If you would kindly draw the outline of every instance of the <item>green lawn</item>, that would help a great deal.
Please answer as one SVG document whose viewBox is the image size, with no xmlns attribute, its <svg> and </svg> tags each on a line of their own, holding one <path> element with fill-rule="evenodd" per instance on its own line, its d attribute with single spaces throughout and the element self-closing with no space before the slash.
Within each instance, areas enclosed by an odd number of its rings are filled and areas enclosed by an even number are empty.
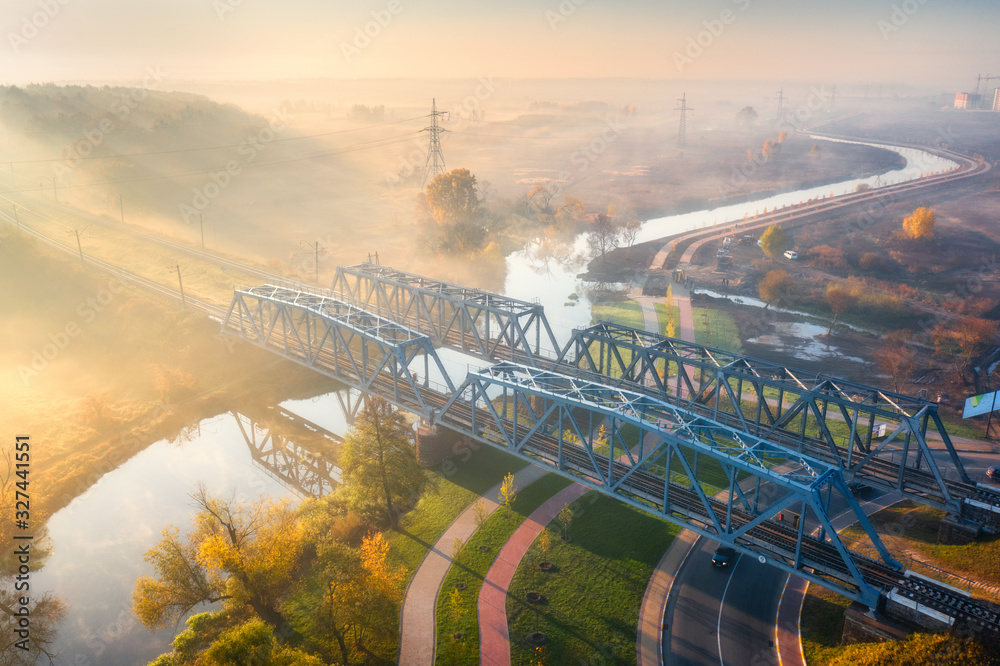
<svg viewBox="0 0 1000 666">
<path fill-rule="evenodd" d="M 391 546 L 390 555 L 394 563 L 404 565 L 411 576 L 429 549 L 456 517 L 487 490 L 500 482 L 506 473 L 515 471 L 525 466 L 527 462 L 489 446 L 483 445 L 477 450 L 472 452 L 467 461 L 461 462 L 461 456 L 454 459 L 454 473 L 447 475 L 440 471 L 429 472 L 437 482 L 437 487 L 425 493 L 415 508 L 403 517 L 397 530 L 389 531 L 385 535 Z"/>
<path fill-rule="evenodd" d="M 556 566 L 551 572 L 540 571 L 534 563 L 542 558 L 537 539 L 516 573 L 507 598 L 507 610 L 511 641 L 511 664 L 528 664 L 540 657 L 548 664 L 595 663 L 636 664 L 636 635 L 640 605 L 653 569 L 679 531 L 677 527 L 607 496 L 591 492 L 576 502 L 569 532 L 572 540 L 568 543 L 561 540 L 559 522 L 555 521 L 547 527 L 552 545 L 546 558 Z M 527 634 L 537 630 L 545 633 L 549 639 L 539 655 L 522 640 Z M 528 591 L 539 591 L 544 597 L 541 605 L 532 605 L 523 600 Z"/>
<path fill-rule="evenodd" d="M 913 552 L 917 559 L 954 574 L 982 582 L 993 587 L 1000 587 L 1000 573 L 996 564 L 1000 559 L 1000 535 L 983 534 L 975 542 L 965 545 L 945 545 L 937 543 L 938 527 L 945 512 L 917 504 L 909 499 L 870 515 L 870 520 L 889 550 L 896 553 Z M 971 591 L 974 596 L 1000 601 L 997 596 L 974 586 Z M 861 532 L 855 525 L 842 531 L 845 535 L 855 539 L 861 538 Z M 949 584 L 961 586 L 959 582 L 952 580 L 944 580 Z M 919 573 L 931 575 L 918 566 L 915 570 Z M 910 560 L 903 560 L 905 566 L 910 567 Z"/>
<path fill-rule="evenodd" d="M 695 334 L 695 343 L 736 353 L 743 353 L 742 344 L 738 329 L 732 316 L 726 311 L 703 308 L 693 308 L 693 315 Z"/>
<path fill-rule="evenodd" d="M 569 479 L 555 474 L 549 474 L 518 492 L 512 507 L 512 514 L 509 520 L 503 507 L 494 512 L 466 543 L 456 563 L 452 565 L 442 585 L 437 608 L 437 647 L 436 664 L 467 664 L 471 666 L 479 664 L 479 635 L 477 613 L 478 594 L 485 576 L 500 550 L 517 527 L 541 504 L 571 483 Z M 466 587 L 460 591 L 461 607 L 460 617 L 456 623 L 451 620 L 450 595 L 460 583 Z M 464 635 L 460 641 L 453 638 L 457 631 Z"/>
<path fill-rule="evenodd" d="M 592 321 L 595 323 L 599 321 L 606 321 L 640 330 L 644 329 L 644 323 L 641 306 L 633 300 L 625 299 L 621 300 L 601 300 L 592 304 Z"/>
<path fill-rule="evenodd" d="M 841 641 L 845 619 L 843 615 L 852 602 L 847 598 L 817 585 L 810 585 L 804 601 L 801 616 L 801 625 L 802 647 L 808 665 L 824 664 L 842 652 Z"/>
</svg>

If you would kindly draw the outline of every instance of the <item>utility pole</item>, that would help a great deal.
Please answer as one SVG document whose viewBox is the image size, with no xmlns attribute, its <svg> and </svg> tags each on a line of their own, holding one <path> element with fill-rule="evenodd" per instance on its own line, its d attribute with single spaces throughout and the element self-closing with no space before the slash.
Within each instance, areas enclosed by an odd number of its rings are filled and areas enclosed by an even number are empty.
<svg viewBox="0 0 1000 666">
<path fill-rule="evenodd" d="M 777 98 L 778 102 L 778 107 L 777 118 L 779 122 L 783 119 L 783 103 L 785 99 L 783 95 L 783 87 L 779 89 L 779 93 Z"/>
<path fill-rule="evenodd" d="M 304 241 L 300 241 L 300 243 L 314 248 L 315 256 L 315 281 L 317 286 L 319 286 L 319 275 L 318 271 L 319 267 L 318 262 L 318 258 L 319 242 L 311 243 Z"/>
<path fill-rule="evenodd" d="M 76 238 L 78 243 L 78 248 L 80 257 L 82 264 L 84 261 L 84 257 L 82 251 L 82 246 L 78 230 L 75 229 Z"/>
<path fill-rule="evenodd" d="M 121 224 L 125 225 L 124 218 L 123 205 L 123 201 L 121 193 L 119 195 L 120 211 Z"/>
<path fill-rule="evenodd" d="M 676 101 L 680 102 L 680 106 L 674 110 L 680 112 L 680 117 L 678 139 L 677 144 L 678 148 L 684 148 L 686 145 L 686 113 L 694 110 L 686 106 L 686 93 L 682 93 L 682 98 Z"/>
<path fill-rule="evenodd" d="M 432 100 L 432 112 L 430 115 L 432 122 L 431 126 L 420 131 L 425 132 L 429 132 L 430 140 L 428 153 L 425 163 L 425 169 L 422 187 L 425 187 L 428 180 L 428 175 L 432 178 L 444 173 L 446 170 L 445 161 L 441 149 L 440 138 L 440 134 L 449 131 L 439 126 L 438 121 L 439 116 L 450 116 L 449 112 L 438 112 L 436 108 L 436 98 Z"/>
<path fill-rule="evenodd" d="M 183 289 L 182 279 L 179 264 L 176 267 L 179 284 L 180 292 L 182 303 L 182 310 L 186 310 L 186 301 Z"/>
</svg>

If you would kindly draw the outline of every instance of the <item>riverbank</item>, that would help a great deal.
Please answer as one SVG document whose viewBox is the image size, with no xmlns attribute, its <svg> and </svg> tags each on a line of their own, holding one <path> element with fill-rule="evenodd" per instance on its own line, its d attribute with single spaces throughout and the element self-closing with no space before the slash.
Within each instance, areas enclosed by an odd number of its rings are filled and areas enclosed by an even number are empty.
<svg viewBox="0 0 1000 666">
<path fill-rule="evenodd" d="M 310 397 L 334 390 L 337 384 L 317 373 L 288 364 L 256 348 L 220 337 L 217 324 L 200 315 L 180 312 L 176 304 L 151 297 L 102 273 L 88 270 L 44 246 L 9 230 L 0 247 L 0 289 L 8 295 L 0 349 L 0 421 L 5 441 L 12 441 L 15 434 L 32 437 L 32 496 L 36 516 L 51 515 L 97 482 L 101 477 L 156 440 L 180 437 L 191 424 L 242 404 L 273 403 L 286 399 Z"/>
</svg>

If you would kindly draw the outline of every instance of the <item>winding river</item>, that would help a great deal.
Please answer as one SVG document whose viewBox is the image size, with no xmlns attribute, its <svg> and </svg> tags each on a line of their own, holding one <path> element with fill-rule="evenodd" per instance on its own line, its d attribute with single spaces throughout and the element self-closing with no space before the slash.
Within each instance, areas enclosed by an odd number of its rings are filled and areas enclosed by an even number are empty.
<svg viewBox="0 0 1000 666">
<path fill-rule="evenodd" d="M 275 432 L 281 446 L 262 446 L 271 431 L 256 424 L 254 417 L 233 412 L 195 423 L 181 440 L 157 442 L 104 476 L 88 491 L 51 517 L 47 526 L 53 553 L 43 568 L 31 580 L 35 596 L 50 590 L 66 603 L 68 613 L 57 638 L 58 664 L 124 666 L 144 664 L 169 649 L 175 630 L 167 629 L 152 633 L 139 624 L 130 610 L 135 579 L 153 572 L 142 556 L 171 524 L 183 532 L 191 527 L 194 510 L 189 496 L 200 481 L 213 493 L 248 498 L 302 494 L 303 477 L 320 475 L 324 489 L 336 482 L 336 471 L 317 472 L 317 457 L 295 445 L 294 437 Z M 586 265 L 587 238 L 581 237 L 569 246 L 554 248 L 539 242 L 507 257 L 506 295 L 541 303 L 558 338 L 564 343 L 573 328 L 590 325 L 592 308 L 582 281 L 577 277 Z M 734 221 L 767 210 L 830 194 L 851 192 L 862 182 L 874 187 L 918 178 L 923 174 L 955 168 L 956 163 L 916 149 L 892 148 L 908 160 L 905 168 L 885 174 L 771 196 L 760 200 L 645 221 L 637 242 Z M 293 419 L 306 419 L 321 428 L 342 436 L 349 420 L 342 405 L 345 394 L 330 394 L 310 400 L 284 402 L 280 407 Z M 274 419 L 265 419 L 275 431 Z"/>
</svg>

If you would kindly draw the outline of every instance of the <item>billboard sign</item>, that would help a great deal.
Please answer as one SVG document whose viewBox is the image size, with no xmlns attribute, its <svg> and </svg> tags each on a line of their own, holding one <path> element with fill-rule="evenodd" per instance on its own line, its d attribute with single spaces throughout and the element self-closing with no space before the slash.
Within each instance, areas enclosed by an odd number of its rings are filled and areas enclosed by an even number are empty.
<svg viewBox="0 0 1000 666">
<path fill-rule="evenodd" d="M 996 404 L 997 392 L 990 392 L 988 393 L 972 396 L 966 399 L 963 414 L 963 418 L 967 418 L 985 414 L 992 412 L 995 408 Z"/>
</svg>

